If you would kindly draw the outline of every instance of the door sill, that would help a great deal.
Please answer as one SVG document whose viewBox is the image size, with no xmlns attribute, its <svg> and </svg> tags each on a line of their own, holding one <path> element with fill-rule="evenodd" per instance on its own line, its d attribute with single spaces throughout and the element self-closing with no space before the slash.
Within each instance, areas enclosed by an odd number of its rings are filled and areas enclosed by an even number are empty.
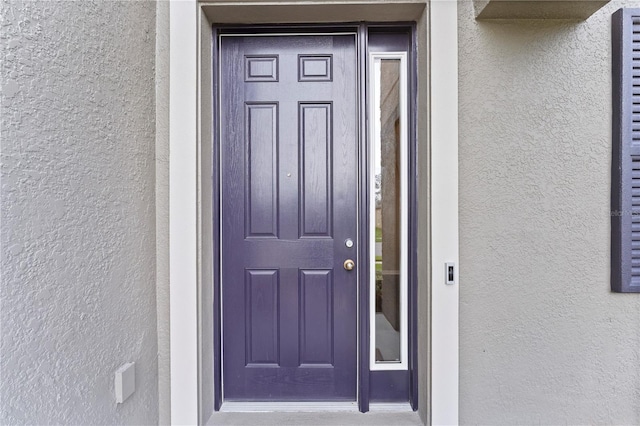
<svg viewBox="0 0 640 426">
<path fill-rule="evenodd" d="M 347 412 L 349 411 L 358 412 L 358 405 L 357 401 L 339 402 L 236 402 L 232 401 L 230 402 L 223 402 L 219 412 Z"/>
<path fill-rule="evenodd" d="M 321 412 L 218 412 L 214 412 L 205 424 L 207 426 L 221 425 L 234 426 L 258 425 L 265 426 L 343 426 L 420 426 L 424 425 L 417 412 L 410 411 L 396 412 L 376 412 L 362 413 L 355 411 L 344 411 L 336 412 L 325 411 Z"/>
<path fill-rule="evenodd" d="M 372 412 L 412 412 L 414 411 L 411 406 L 409 402 L 389 403 L 381 403 L 371 402 L 369 405 L 369 411 Z"/>
</svg>

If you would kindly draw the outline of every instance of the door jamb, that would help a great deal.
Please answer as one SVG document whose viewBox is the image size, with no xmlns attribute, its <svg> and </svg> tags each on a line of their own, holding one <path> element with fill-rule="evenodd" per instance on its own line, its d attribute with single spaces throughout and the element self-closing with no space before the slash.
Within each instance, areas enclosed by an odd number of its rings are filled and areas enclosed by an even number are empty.
<svg viewBox="0 0 640 426">
<path fill-rule="evenodd" d="M 369 286 L 362 283 L 368 275 L 368 268 L 359 268 L 358 283 L 358 358 L 358 376 L 357 401 L 360 412 L 369 412 L 369 404 L 370 381 L 368 364 L 369 354 L 369 341 L 370 325 L 368 320 L 369 314 Z M 358 101 L 359 125 L 358 158 L 359 166 L 358 180 L 359 184 L 358 197 L 358 211 L 359 219 L 362 219 L 362 209 L 368 206 L 367 192 L 362 190 L 363 186 L 363 171 L 367 171 L 368 155 L 366 144 L 368 129 L 367 130 L 366 109 L 367 60 L 362 60 L 363 53 L 359 51 L 360 48 L 364 49 L 364 55 L 367 51 L 367 34 L 365 24 L 358 25 L 357 42 L 357 53 L 359 67 L 358 72 L 358 89 L 359 97 Z M 362 259 L 369 259 L 367 232 L 358 232 L 359 262 L 362 266 Z M 368 218 L 363 221 L 359 220 L 359 230 L 368 229 Z"/>
</svg>

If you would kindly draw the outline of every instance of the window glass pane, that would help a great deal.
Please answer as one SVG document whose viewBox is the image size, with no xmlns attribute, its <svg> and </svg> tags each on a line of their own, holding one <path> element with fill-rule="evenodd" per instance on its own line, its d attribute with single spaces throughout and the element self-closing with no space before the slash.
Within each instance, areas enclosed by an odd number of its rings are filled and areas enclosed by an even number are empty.
<svg viewBox="0 0 640 426">
<path fill-rule="evenodd" d="M 406 123 L 402 124 L 401 91 L 401 59 L 376 59 L 374 63 L 373 76 L 373 130 L 372 135 L 374 188 L 375 230 L 375 358 L 376 362 L 401 362 L 401 317 L 402 313 L 401 288 L 401 228 L 402 224 L 401 173 L 404 173 L 401 152 L 401 132 Z"/>
</svg>

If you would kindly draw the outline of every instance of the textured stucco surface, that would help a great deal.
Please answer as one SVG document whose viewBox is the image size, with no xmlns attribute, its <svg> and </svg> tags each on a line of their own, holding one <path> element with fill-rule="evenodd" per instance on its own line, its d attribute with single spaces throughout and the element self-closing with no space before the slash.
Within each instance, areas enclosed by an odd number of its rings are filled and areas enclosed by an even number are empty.
<svg viewBox="0 0 640 426">
<path fill-rule="evenodd" d="M 53 2 L 15 1 L 1 3 L 0 38 L 2 44 L 1 173 L 1 336 L 0 424 L 152 424 L 158 422 L 157 348 L 155 282 L 156 271 L 154 186 L 155 114 L 154 100 L 155 2 Z M 116 405 L 114 394 L 114 372 L 120 365 L 133 360 L 136 364 L 136 391 L 125 403 Z"/>
<path fill-rule="evenodd" d="M 476 22 L 471 1 L 459 2 L 460 204 L 460 422 L 466 424 L 640 424 L 640 297 L 636 294 L 614 294 L 609 291 L 611 119 L 610 15 L 622 5 L 640 7 L 640 1 L 613 1 L 584 22 Z"/>
</svg>

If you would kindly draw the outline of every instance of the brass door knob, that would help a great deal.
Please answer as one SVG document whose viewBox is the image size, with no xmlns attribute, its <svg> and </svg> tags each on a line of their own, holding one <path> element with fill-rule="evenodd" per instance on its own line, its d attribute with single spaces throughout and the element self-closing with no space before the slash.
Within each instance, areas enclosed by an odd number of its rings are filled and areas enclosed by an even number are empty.
<svg viewBox="0 0 640 426">
<path fill-rule="evenodd" d="M 355 267 L 355 264 L 353 260 L 349 259 L 346 259 L 343 265 L 345 270 L 350 271 Z"/>
</svg>

